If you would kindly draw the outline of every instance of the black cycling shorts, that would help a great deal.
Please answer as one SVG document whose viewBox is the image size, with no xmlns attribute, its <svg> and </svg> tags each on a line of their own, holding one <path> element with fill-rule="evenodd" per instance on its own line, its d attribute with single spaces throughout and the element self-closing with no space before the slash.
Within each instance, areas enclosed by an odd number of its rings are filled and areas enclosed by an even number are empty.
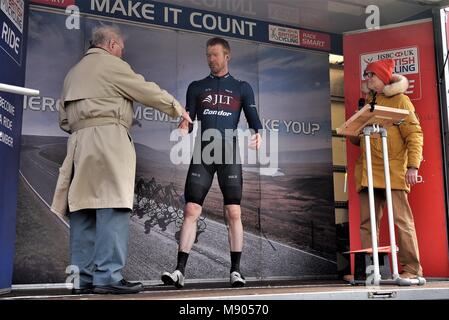
<svg viewBox="0 0 449 320">
<path fill-rule="evenodd" d="M 212 184 L 215 172 L 217 172 L 219 186 L 223 195 L 225 205 L 240 205 L 242 196 L 242 187 L 243 183 L 242 174 L 242 165 L 236 161 L 236 157 L 239 158 L 238 153 L 230 163 L 226 163 L 223 161 L 219 164 L 215 163 L 207 164 L 202 161 L 198 164 L 191 162 L 187 175 L 184 194 L 186 203 L 191 202 L 202 206 L 205 198 Z M 236 150 L 235 144 L 233 149 Z"/>
</svg>

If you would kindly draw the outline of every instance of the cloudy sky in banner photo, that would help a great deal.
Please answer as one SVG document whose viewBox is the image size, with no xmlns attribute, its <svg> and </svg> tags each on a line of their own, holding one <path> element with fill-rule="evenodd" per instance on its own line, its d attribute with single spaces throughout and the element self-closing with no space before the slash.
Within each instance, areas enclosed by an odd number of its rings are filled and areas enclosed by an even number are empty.
<svg viewBox="0 0 449 320">
<path fill-rule="evenodd" d="M 230 40 L 232 51 L 230 71 L 234 77 L 249 82 L 254 91 L 261 118 L 281 120 L 280 133 L 282 140 L 279 151 L 304 150 L 330 148 L 330 111 L 328 62 L 326 54 L 303 50 L 296 50 L 235 40 Z M 119 24 L 126 37 L 125 59 L 137 73 L 142 74 L 147 80 L 155 82 L 172 94 L 184 105 L 186 91 L 189 83 L 207 76 L 209 72 L 205 54 L 205 43 L 211 36 L 178 31 L 150 28 L 127 24 Z M 45 97 L 59 98 L 63 80 L 67 72 L 81 57 L 87 45 L 91 29 L 101 23 L 94 19 L 86 19 L 81 30 L 66 30 L 64 16 L 32 11 L 30 17 L 29 52 L 27 59 L 27 86 L 41 90 L 41 95 Z M 161 150 L 169 150 L 172 144 L 168 143 L 170 131 L 176 128 L 176 123 L 161 121 L 151 121 L 140 119 L 140 126 L 134 126 L 132 132 L 136 142 Z M 58 127 L 57 112 L 25 110 L 23 133 L 39 135 L 65 135 Z M 319 123 L 321 129 L 312 136 L 288 133 L 282 124 L 283 120 L 290 121 Z M 137 103 L 134 108 L 142 107 Z"/>
</svg>

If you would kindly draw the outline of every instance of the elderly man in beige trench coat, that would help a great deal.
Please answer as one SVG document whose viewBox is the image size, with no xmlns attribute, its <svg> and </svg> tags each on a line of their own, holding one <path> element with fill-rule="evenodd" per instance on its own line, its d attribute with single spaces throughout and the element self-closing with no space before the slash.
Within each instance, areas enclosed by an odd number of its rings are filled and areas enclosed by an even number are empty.
<svg viewBox="0 0 449 320">
<path fill-rule="evenodd" d="M 125 40 L 117 27 L 103 26 L 93 31 L 90 49 L 85 54 L 79 63 L 70 70 L 64 81 L 59 112 L 60 128 L 70 134 L 67 145 L 67 155 L 61 167 L 52 205 L 52 211 L 60 215 L 69 213 L 70 227 L 70 255 L 71 265 L 79 271 L 79 282 L 75 281 L 73 293 L 136 293 L 143 289 L 142 283 L 131 283 L 122 278 L 121 271 L 126 261 L 128 242 L 130 212 L 133 206 L 136 155 L 132 139 L 129 133 L 133 118 L 132 101 L 137 101 L 145 105 L 153 107 L 173 117 L 181 116 L 191 122 L 189 116 L 174 97 L 154 83 L 145 81 L 144 77 L 134 72 L 128 63 L 122 60 Z"/>
</svg>

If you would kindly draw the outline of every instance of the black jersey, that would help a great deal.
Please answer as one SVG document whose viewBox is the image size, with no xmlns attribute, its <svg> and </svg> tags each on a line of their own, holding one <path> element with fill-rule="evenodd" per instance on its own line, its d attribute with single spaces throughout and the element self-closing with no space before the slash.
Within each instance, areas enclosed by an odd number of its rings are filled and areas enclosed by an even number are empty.
<svg viewBox="0 0 449 320">
<path fill-rule="evenodd" d="M 208 129 L 218 129 L 224 138 L 226 129 L 237 129 L 242 109 L 248 122 L 250 128 L 258 132 L 262 127 L 258 114 L 253 91 L 248 82 L 237 80 L 228 73 L 222 77 L 218 77 L 211 74 L 207 77 L 201 80 L 192 82 L 188 87 L 186 103 L 186 108 L 192 120 L 198 119 L 201 123 L 201 133 Z"/>
</svg>

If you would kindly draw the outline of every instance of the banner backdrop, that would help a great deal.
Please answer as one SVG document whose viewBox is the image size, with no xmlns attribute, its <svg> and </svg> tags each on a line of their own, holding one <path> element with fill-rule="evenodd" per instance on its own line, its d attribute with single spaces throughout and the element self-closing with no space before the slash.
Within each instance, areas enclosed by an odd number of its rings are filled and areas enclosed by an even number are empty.
<svg viewBox="0 0 449 320">
<path fill-rule="evenodd" d="M 345 69 L 345 93 L 346 115 L 347 119 L 356 112 L 359 98 L 362 97 L 360 88 L 364 69 L 369 62 L 389 58 L 395 59 L 395 73 L 403 74 L 409 79 L 410 85 L 406 93 L 410 98 L 420 119 L 424 135 L 423 161 L 420 168 L 419 173 L 423 178 L 423 183 L 415 185 L 408 197 L 414 216 L 424 276 L 445 277 L 449 275 L 448 245 L 446 228 L 442 160 L 440 117 L 438 105 L 433 29 L 432 22 L 426 20 L 404 25 L 388 27 L 375 31 L 368 31 L 344 35 Z M 359 202 L 358 195 L 355 190 L 354 167 L 359 154 L 359 148 L 347 142 L 348 164 L 348 181 L 351 249 L 360 249 L 359 228 Z M 389 245 L 387 221 L 385 211 L 380 237 L 380 245 Z"/>
<path fill-rule="evenodd" d="M 20 137 L 22 125 L 22 110 L 23 96 L 0 91 L 0 291 L 7 290 L 11 287 L 15 238 L 17 195 L 17 188 L 20 147 Z M 24 86 L 27 31 L 28 2 L 21 0 L 0 0 L 0 83 L 19 86 Z"/>
<path fill-rule="evenodd" d="M 302 50 L 289 46 L 260 43 L 227 37 L 233 50 L 230 71 L 235 78 L 248 81 L 254 90 L 261 119 L 266 132 L 276 132 L 279 138 L 277 167 L 266 168 L 244 164 L 242 215 L 245 232 L 241 271 L 249 278 L 327 278 L 336 276 L 335 222 L 333 203 L 332 162 L 329 87 L 328 55 L 322 52 Z M 120 18 L 114 21 L 127 36 L 125 58 L 134 70 L 173 94 L 184 104 L 187 87 L 191 81 L 205 78 L 209 73 L 205 53 L 205 43 L 212 36 L 187 30 L 155 27 L 149 22 L 126 16 L 101 1 L 85 1 L 103 9 L 93 15 L 81 17 L 80 29 L 65 29 L 66 16 L 57 10 L 33 6 L 30 16 L 29 48 L 26 83 L 41 90 L 42 96 L 25 99 L 21 168 L 23 176 L 20 197 L 21 230 L 20 253 L 16 258 L 14 283 L 61 282 L 65 280 L 64 270 L 68 264 L 68 225 L 54 216 L 48 208 L 52 198 L 59 168 L 65 156 L 67 136 L 59 129 L 57 106 L 63 79 L 70 68 L 80 59 L 87 48 L 92 28 L 99 25 L 105 15 Z M 179 121 L 147 106 L 134 104 L 135 120 L 131 131 L 137 152 L 135 202 L 131 223 L 128 264 L 125 269 L 125 278 L 139 280 L 158 280 L 162 271 L 175 268 L 180 227 L 183 217 L 183 194 L 188 165 L 172 163 L 170 156 L 178 142 L 169 138 Z M 203 214 L 198 223 L 198 234 L 186 270 L 189 279 L 229 279 L 230 258 L 226 222 L 223 215 L 223 200 L 216 178 L 204 204 Z M 146 1 L 136 1 L 134 5 L 153 4 L 156 8 L 162 4 Z M 243 114 L 240 127 L 247 127 Z M 83 3 L 82 10 L 92 13 Z M 189 9 L 175 7 L 191 14 Z M 213 13 L 201 12 L 203 16 Z"/>
</svg>

